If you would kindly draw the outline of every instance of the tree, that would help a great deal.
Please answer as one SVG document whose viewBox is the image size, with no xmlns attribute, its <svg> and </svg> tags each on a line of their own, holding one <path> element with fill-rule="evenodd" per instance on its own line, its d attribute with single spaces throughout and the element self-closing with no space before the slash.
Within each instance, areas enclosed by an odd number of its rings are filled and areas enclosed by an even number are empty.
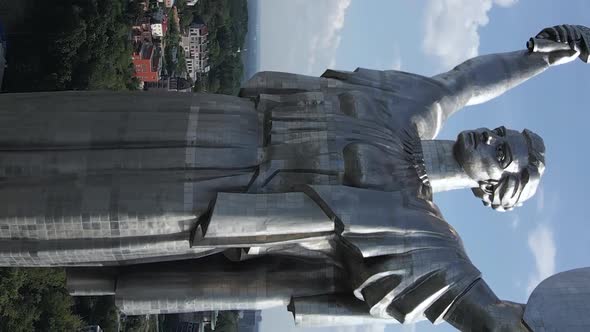
<svg viewBox="0 0 590 332">
<path fill-rule="evenodd" d="M 0 273 L 0 331 L 74 331 L 80 328 L 83 320 L 72 312 L 73 301 L 65 288 L 65 272 L 60 269 L 32 268 L 1 268 Z"/>
<path fill-rule="evenodd" d="M 120 314 L 115 304 L 114 296 L 95 296 L 91 297 L 79 297 L 75 298 L 76 305 L 75 306 L 75 310 L 84 320 L 88 325 L 100 325 L 103 330 L 107 332 L 115 332 L 117 329 Z"/>
<path fill-rule="evenodd" d="M 122 330 L 126 332 L 143 332 L 147 329 L 149 324 L 147 316 L 127 316 L 124 321 L 123 327 Z"/>
<path fill-rule="evenodd" d="M 8 42 L 11 46 L 7 56 L 9 65 L 5 74 L 5 89 L 10 92 L 92 89 L 104 89 L 117 90 L 137 88 L 137 81 L 132 79 L 134 74 L 131 58 L 132 49 L 129 37 L 129 32 L 132 24 L 141 12 L 136 1 L 127 7 L 127 0 L 55 0 L 53 1 L 35 1 L 18 27 L 11 28 L 17 33 L 9 35 Z"/>
</svg>

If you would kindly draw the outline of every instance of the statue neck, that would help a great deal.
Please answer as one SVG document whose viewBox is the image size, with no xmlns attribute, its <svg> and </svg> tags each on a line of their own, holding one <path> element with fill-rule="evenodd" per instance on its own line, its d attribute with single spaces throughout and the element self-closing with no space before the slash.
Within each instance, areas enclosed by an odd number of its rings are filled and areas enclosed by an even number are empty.
<svg viewBox="0 0 590 332">
<path fill-rule="evenodd" d="M 463 169 L 456 160 L 453 153 L 453 149 L 454 141 L 440 140 L 422 140 L 421 142 L 425 167 L 428 178 L 433 192 L 439 192 L 457 189 L 461 189 L 478 187 L 478 183 L 472 179 L 465 173 Z"/>
</svg>

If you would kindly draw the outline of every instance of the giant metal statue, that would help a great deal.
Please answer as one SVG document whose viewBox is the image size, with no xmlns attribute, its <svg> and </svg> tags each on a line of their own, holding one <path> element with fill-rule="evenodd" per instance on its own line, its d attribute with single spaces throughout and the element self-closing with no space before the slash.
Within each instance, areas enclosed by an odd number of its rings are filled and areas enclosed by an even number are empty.
<svg viewBox="0 0 590 332">
<path fill-rule="evenodd" d="M 434 192 L 468 187 L 486 204 L 497 210 L 509 210 L 534 195 L 545 167 L 544 141 L 529 129 L 519 132 L 503 127 L 460 132 L 456 141 L 433 140 L 449 117 L 467 105 L 483 103 L 555 65 L 581 58 L 588 61 L 589 32 L 586 27 L 565 25 L 546 29 L 528 43 L 529 50 L 475 57 L 445 73 L 430 78 L 405 72 L 358 69 L 353 72 L 328 70 L 320 77 L 271 72 L 258 73 L 244 85 L 239 97 L 206 94 L 81 92 L 10 94 L 0 95 L 0 266 L 68 266 L 68 285 L 73 295 L 115 295 L 118 306 L 127 314 L 165 313 L 216 310 L 260 309 L 288 304 L 298 324 L 333 325 L 379 321 L 409 323 L 425 319 L 435 323 L 444 320 L 461 330 L 542 330 L 550 325 L 589 328 L 588 318 L 567 309 L 576 306 L 590 311 L 588 288 L 590 270 L 555 276 L 524 305 L 498 299 L 469 259 L 455 230 L 447 223 L 432 200 Z"/>
</svg>

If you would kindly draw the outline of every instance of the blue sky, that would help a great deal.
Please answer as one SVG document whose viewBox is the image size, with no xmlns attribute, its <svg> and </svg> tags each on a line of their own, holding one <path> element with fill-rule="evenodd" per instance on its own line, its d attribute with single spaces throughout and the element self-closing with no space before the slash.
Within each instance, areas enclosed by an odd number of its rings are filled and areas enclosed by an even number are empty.
<svg viewBox="0 0 590 332">
<path fill-rule="evenodd" d="M 590 121 L 590 108 L 585 101 L 590 83 L 590 64 L 578 62 L 553 68 L 498 98 L 480 106 L 466 108 L 451 118 L 438 138 L 453 139 L 460 130 L 501 125 L 520 130 L 529 128 L 544 137 L 547 150 L 547 170 L 537 195 L 522 207 L 511 212 L 499 213 L 485 207 L 466 190 L 435 195 L 435 199 L 446 218 L 460 233 L 470 257 L 499 297 L 525 303 L 530 292 L 541 280 L 557 272 L 590 265 L 590 225 L 586 207 L 590 180 L 586 168 L 590 160 L 586 135 Z M 523 49 L 527 39 L 545 27 L 565 23 L 589 25 L 590 1 L 573 0 L 565 2 L 532 0 L 421 0 L 414 1 L 390 0 L 261 0 L 260 17 L 261 69 L 286 71 L 319 76 L 326 68 L 350 70 L 360 67 L 379 69 L 398 69 L 430 76 L 449 69 L 463 60 L 476 55 Z M 318 332 L 331 331 L 454 331 L 447 323 L 433 327 L 427 322 L 408 327 L 392 326 L 377 326 L 357 328 L 295 329 L 291 317 L 283 307 L 263 312 L 263 331 L 314 331 Z"/>
</svg>

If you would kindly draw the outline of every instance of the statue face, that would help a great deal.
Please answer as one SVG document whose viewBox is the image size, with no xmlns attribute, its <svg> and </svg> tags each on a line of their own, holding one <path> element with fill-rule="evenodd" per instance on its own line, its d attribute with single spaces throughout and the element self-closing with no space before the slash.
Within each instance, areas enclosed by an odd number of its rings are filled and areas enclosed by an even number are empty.
<svg viewBox="0 0 590 332">
<path fill-rule="evenodd" d="M 528 166 L 529 160 L 528 156 L 529 152 L 525 137 L 520 132 L 502 127 L 491 130 L 486 128 L 464 131 L 460 133 L 454 146 L 454 154 L 456 159 L 468 175 L 473 179 L 479 182 L 480 181 L 492 180 L 499 181 L 505 173 L 518 173 Z"/>
</svg>

